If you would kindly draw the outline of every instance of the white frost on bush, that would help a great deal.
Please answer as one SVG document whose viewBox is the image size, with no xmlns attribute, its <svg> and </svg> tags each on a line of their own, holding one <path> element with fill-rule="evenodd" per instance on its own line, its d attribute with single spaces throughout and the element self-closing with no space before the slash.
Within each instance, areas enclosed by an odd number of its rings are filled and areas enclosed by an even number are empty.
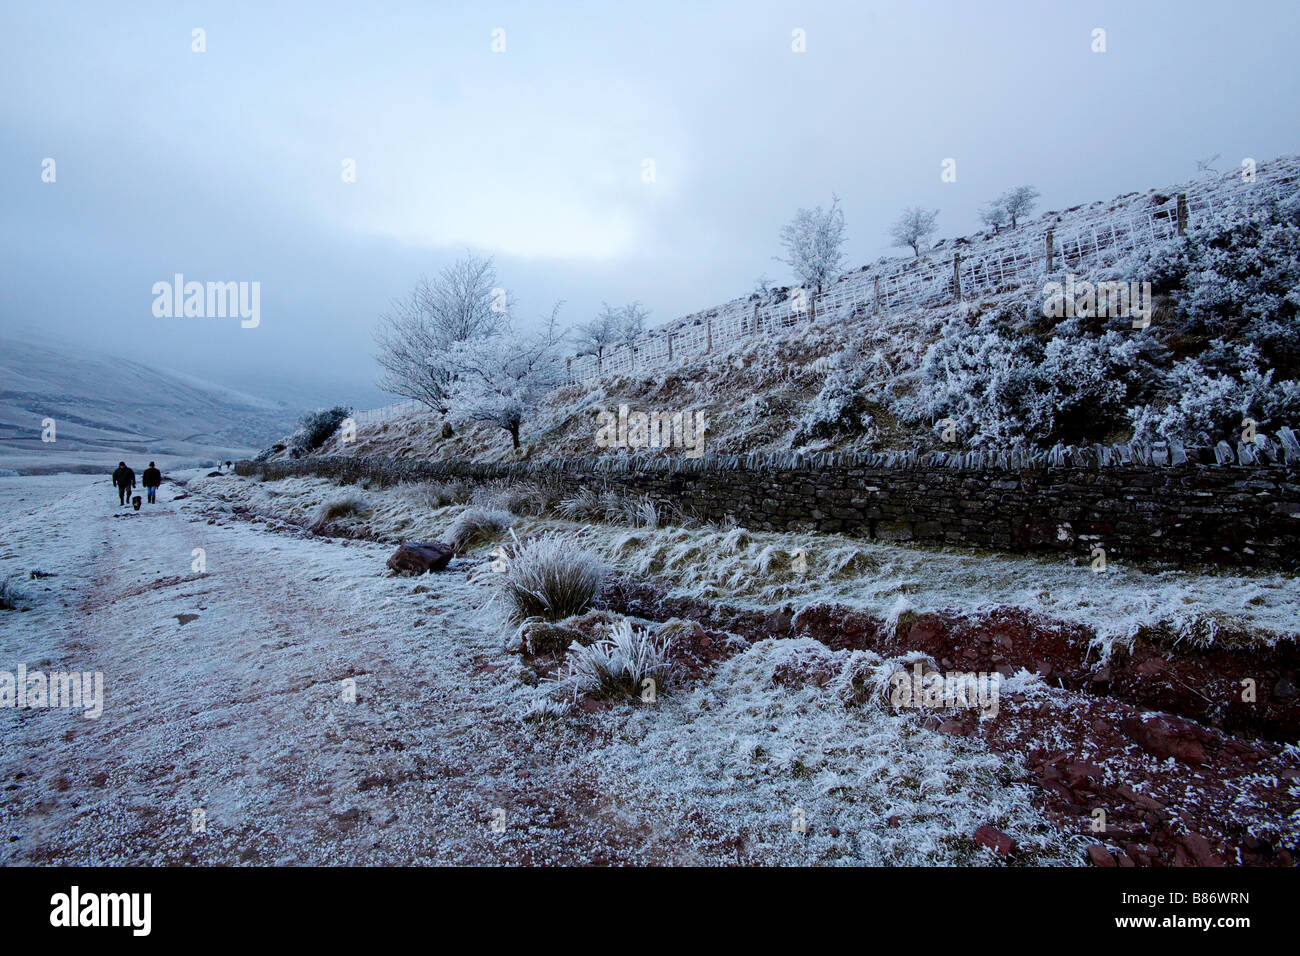
<svg viewBox="0 0 1300 956">
<path fill-rule="evenodd" d="M 561 684 L 573 688 L 576 693 L 601 697 L 640 696 L 647 688 L 647 681 L 654 681 L 655 696 L 664 689 L 668 681 L 670 670 L 668 651 L 671 644 L 671 636 L 652 629 L 635 627 L 624 618 L 612 625 L 609 637 L 587 646 L 575 644 L 570 647 Z"/>
</svg>

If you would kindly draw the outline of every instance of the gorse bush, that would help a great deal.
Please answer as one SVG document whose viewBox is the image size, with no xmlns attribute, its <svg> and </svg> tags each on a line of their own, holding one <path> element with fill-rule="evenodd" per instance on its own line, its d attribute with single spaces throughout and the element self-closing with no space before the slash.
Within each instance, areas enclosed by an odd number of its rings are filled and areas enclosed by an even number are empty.
<svg viewBox="0 0 1300 956">
<path fill-rule="evenodd" d="M 494 540 L 514 524 L 514 516 L 506 511 L 472 506 L 459 513 L 442 537 L 442 541 L 451 547 L 457 554 L 461 554 L 471 548 Z"/>
<path fill-rule="evenodd" d="M 1197 224 L 1186 237 L 1151 246 L 1132 258 L 1133 267 L 1151 281 L 1156 291 L 1169 293 L 1175 302 L 1174 318 L 1180 333 L 1206 340 L 1220 339 L 1255 345 L 1263 364 L 1284 379 L 1300 373 L 1300 216 L 1300 191 L 1285 200 L 1264 202 L 1244 213 L 1238 210 L 1216 214 Z"/>
<path fill-rule="evenodd" d="M 607 574 L 607 567 L 597 556 L 579 549 L 574 540 L 564 535 L 553 533 L 540 536 L 516 546 L 508 558 L 503 583 L 504 593 L 511 618 L 517 622 L 534 616 L 553 621 L 580 614 L 589 608 L 600 592 Z"/>
<path fill-rule="evenodd" d="M 815 440 L 832 439 L 848 436 L 865 436 L 869 442 L 875 437 L 874 419 L 870 411 L 868 365 L 884 367 L 884 358 L 878 352 L 869 363 L 863 362 L 856 350 L 851 348 L 836 356 L 823 387 L 810 408 L 798 421 L 791 444 L 795 449 Z"/>
<path fill-rule="evenodd" d="M 1130 413 L 1136 439 L 1170 438 L 1206 445 L 1225 439 L 1235 444 L 1245 419 L 1252 419 L 1260 431 L 1300 422 L 1300 384 L 1293 380 L 1275 383 L 1273 370 L 1260 371 L 1259 351 L 1252 345 L 1232 345 L 1218 340 L 1201 356 L 1177 362 L 1162 383 L 1157 402 L 1134 407 Z"/>
<path fill-rule="evenodd" d="M 299 420 L 298 429 L 290 439 L 290 447 L 300 453 L 313 451 L 321 447 L 338 429 L 345 419 L 351 416 L 352 409 L 345 406 L 336 406 L 328 409 L 322 409 L 303 415 Z"/>
<path fill-rule="evenodd" d="M 983 314 L 971 322 L 960 316 L 950 319 L 905 382 L 908 391 L 895 390 L 890 409 L 902 422 L 928 427 L 946 418 L 956 422 L 961 439 L 972 446 L 1050 445 L 1056 442 L 1103 441 L 1127 425 L 1126 408 L 1151 393 L 1153 363 L 1162 353 L 1160 345 L 1148 336 L 1122 334 L 1110 329 L 1100 334 L 1087 330 L 1081 319 L 1067 319 L 1058 324 L 1046 341 L 1015 326 L 1011 313 Z"/>
</svg>

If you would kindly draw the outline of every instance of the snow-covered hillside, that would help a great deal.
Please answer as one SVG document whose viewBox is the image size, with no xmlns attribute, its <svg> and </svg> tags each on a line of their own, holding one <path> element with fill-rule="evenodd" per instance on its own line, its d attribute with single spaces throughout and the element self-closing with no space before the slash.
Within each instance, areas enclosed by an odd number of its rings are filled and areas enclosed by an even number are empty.
<svg viewBox="0 0 1300 956">
<path fill-rule="evenodd" d="M 119 457 L 147 455 L 167 461 L 236 457 L 265 444 L 290 427 L 298 410 L 195 378 L 118 358 L 66 348 L 5 339 L 0 344 L 0 468 L 47 471 L 69 466 L 115 464 Z M 43 442 L 44 419 L 54 419 L 54 442 Z"/>
<path fill-rule="evenodd" d="M 736 454 L 795 449 L 933 450 L 1177 439 L 1189 445 L 1238 440 L 1245 418 L 1260 435 L 1300 424 L 1300 298 L 1300 158 L 1286 157 L 1261 165 L 1258 182 L 1246 183 L 1233 174 L 1046 215 L 1013 231 L 967 237 L 937 246 L 919 262 L 896 260 L 847 274 L 824 295 L 815 323 L 781 305 L 791 290 L 775 290 L 770 300 L 743 299 L 655 330 L 633 358 L 626 348 L 611 354 L 600 374 L 578 374 L 535 406 L 523 428 L 524 456 L 551 458 L 598 454 L 598 415 L 626 404 L 632 412 L 704 411 L 707 422 L 705 453 Z M 357 441 L 328 443 L 320 452 L 496 461 L 514 454 L 501 430 L 451 417 L 457 434 L 446 437 L 440 418 L 409 404 L 385 412 L 358 415 Z M 1113 282 L 1138 291 L 1128 311 L 1114 309 L 1108 293 L 1053 315 L 1052 281 L 1071 291 Z M 890 293 L 876 311 L 872 273 L 882 269 L 909 279 L 916 294 Z M 951 278 L 954 251 L 966 269 L 959 301 Z M 1041 238 L 1053 230 L 1053 264 L 1049 273 Z M 1187 192 L 1185 235 L 1179 235 L 1179 192 Z"/>
</svg>

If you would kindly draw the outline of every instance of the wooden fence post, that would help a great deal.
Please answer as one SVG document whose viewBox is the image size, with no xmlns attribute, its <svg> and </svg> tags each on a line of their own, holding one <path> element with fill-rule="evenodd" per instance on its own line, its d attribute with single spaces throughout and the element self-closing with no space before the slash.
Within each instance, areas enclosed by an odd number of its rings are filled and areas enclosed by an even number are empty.
<svg viewBox="0 0 1300 956">
<path fill-rule="evenodd" d="M 673 362 L 673 356 L 672 341 L 673 333 L 668 331 L 667 336 L 667 343 L 668 361 Z"/>
<path fill-rule="evenodd" d="M 874 278 L 874 314 L 878 314 L 880 310 L 880 278 L 878 274 Z"/>
<path fill-rule="evenodd" d="M 961 289 L 960 270 L 959 272 L 960 262 L 960 253 L 954 251 L 953 268 L 953 276 L 955 295 L 954 302 L 960 303 L 962 296 Z"/>
<path fill-rule="evenodd" d="M 706 319 L 706 354 L 712 352 L 712 331 L 711 318 Z"/>
<path fill-rule="evenodd" d="M 572 370 L 572 358 L 568 357 L 566 360 L 566 381 L 571 382 L 573 381 Z"/>
<path fill-rule="evenodd" d="M 1047 263 L 1046 270 L 1049 275 L 1053 271 L 1054 250 L 1053 235 L 1054 231 L 1053 228 L 1049 227 L 1046 234 L 1046 261 Z"/>
<path fill-rule="evenodd" d="M 1187 198 L 1185 193 L 1179 193 L 1177 197 L 1177 234 L 1181 236 L 1185 235 L 1188 219 L 1188 211 Z"/>
<path fill-rule="evenodd" d="M 753 315 L 753 324 L 752 333 L 753 337 L 757 337 L 759 332 L 759 318 L 760 302 L 756 301 L 754 306 Z"/>
</svg>

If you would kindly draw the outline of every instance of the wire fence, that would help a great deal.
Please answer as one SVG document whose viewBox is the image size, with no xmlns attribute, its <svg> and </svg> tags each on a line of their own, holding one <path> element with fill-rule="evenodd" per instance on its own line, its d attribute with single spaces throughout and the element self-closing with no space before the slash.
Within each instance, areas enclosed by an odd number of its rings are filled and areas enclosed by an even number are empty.
<svg viewBox="0 0 1300 956">
<path fill-rule="evenodd" d="M 816 297 L 799 289 L 779 289 L 736 299 L 648 331 L 634 344 L 566 358 L 565 381 L 569 384 L 588 384 L 605 377 L 665 370 L 692 358 L 722 350 L 738 343 L 814 321 L 838 321 L 865 314 L 887 314 L 950 303 L 979 294 L 996 294 L 1030 287 L 1061 271 L 1101 268 L 1114 264 L 1141 248 L 1175 237 L 1212 215 L 1255 202 L 1282 199 L 1300 183 L 1300 157 L 1286 157 L 1258 164 L 1253 182 L 1237 171 L 1190 184 L 1169 195 L 1136 194 L 1048 215 L 1012 231 L 939 242 L 921 258 L 888 260 L 845 274 Z M 402 402 L 385 408 L 355 412 L 357 424 L 376 424 L 402 417 L 425 407 L 417 402 Z"/>
<path fill-rule="evenodd" d="M 359 425 L 374 425 L 409 416 L 423 410 L 429 410 L 423 404 L 415 401 L 406 401 L 376 409 L 366 410 L 358 410 L 353 413 L 354 421 Z"/>
<path fill-rule="evenodd" d="M 940 242 L 920 258 L 891 260 L 846 274 L 816 297 L 799 289 L 779 290 L 765 297 L 755 294 L 686 317 L 646 333 L 632 346 L 622 345 L 600 354 L 584 354 L 567 359 L 567 382 L 585 384 L 607 376 L 643 374 L 728 347 L 742 341 L 814 321 L 842 320 L 860 314 L 884 314 L 950 303 L 973 295 L 1007 292 L 1041 283 L 1048 274 L 1113 265 L 1142 247 L 1185 233 L 1191 223 L 1249 200 L 1279 199 L 1299 181 L 1300 161 L 1290 157 L 1258 165 L 1253 183 L 1236 174 L 1187 186 L 1175 195 L 1139 197 L 1116 209 L 1114 204 L 1096 203 L 988 237 Z"/>
</svg>

